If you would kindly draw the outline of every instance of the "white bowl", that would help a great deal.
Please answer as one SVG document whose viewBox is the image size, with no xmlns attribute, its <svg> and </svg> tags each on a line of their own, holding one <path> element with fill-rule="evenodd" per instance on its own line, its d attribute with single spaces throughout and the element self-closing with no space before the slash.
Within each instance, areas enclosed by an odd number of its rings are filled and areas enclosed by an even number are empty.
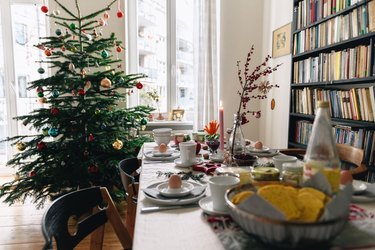
<svg viewBox="0 0 375 250">
<path fill-rule="evenodd" d="M 282 164 L 285 163 L 290 163 L 297 162 L 297 157 L 293 156 L 286 155 L 280 154 L 281 155 L 277 155 L 272 158 L 275 166 L 279 171 L 282 171 Z"/>
<path fill-rule="evenodd" d="M 162 136 L 156 135 L 154 135 L 154 141 L 159 145 L 161 145 L 163 143 L 166 145 L 168 145 L 171 140 L 171 135 Z"/>
</svg>

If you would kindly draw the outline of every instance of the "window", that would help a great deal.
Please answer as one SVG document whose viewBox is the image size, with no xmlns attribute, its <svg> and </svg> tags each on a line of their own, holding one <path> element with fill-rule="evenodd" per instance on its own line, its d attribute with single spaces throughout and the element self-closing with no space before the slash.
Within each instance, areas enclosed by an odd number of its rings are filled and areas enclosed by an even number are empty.
<svg viewBox="0 0 375 250">
<path fill-rule="evenodd" d="M 181 108 L 185 110 L 185 119 L 193 121 L 194 99 L 194 69 L 193 65 L 194 55 L 194 1 L 190 0 L 133 0 L 129 1 L 128 14 L 129 31 L 128 35 L 129 39 L 129 68 L 131 72 L 145 73 L 148 77 L 142 81 L 144 86 L 137 97 L 133 99 L 132 105 L 151 105 L 156 107 L 156 103 L 151 99 L 147 92 L 151 92 L 156 91 L 161 98 L 159 100 L 160 111 L 164 113 L 169 113 L 172 109 Z M 134 50 L 137 54 L 132 54 Z"/>
<path fill-rule="evenodd" d="M 5 137 L 12 136 L 19 134 L 27 134 L 34 133 L 33 128 L 25 127 L 21 122 L 17 122 L 11 118 L 16 116 L 28 113 L 41 105 L 38 102 L 35 90 L 27 90 L 29 82 L 41 78 L 41 76 L 38 72 L 38 68 L 45 66 L 39 65 L 35 61 L 41 61 L 43 52 L 34 46 L 39 43 L 39 37 L 46 37 L 46 20 L 44 14 L 40 11 L 41 1 L 35 0 L 23 0 L 22 2 L 14 0 L 9 1 L 0 1 L 0 103 L 0 140 Z M 0 173 L 5 171 L 1 168 L 13 153 L 13 150 L 4 143 L 0 143 Z"/>
</svg>

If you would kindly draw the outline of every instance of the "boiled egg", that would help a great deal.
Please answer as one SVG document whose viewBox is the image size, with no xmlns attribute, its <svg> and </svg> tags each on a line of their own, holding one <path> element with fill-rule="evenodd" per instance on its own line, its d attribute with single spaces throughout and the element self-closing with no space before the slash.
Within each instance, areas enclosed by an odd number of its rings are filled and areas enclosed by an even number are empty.
<svg viewBox="0 0 375 250">
<path fill-rule="evenodd" d="M 341 170 L 340 175 L 340 184 L 345 185 L 345 184 L 352 183 L 353 179 L 351 172 L 348 170 Z"/>
<path fill-rule="evenodd" d="M 162 142 L 159 146 L 159 152 L 162 153 L 166 152 L 167 150 L 167 145 L 163 143 Z"/>
<path fill-rule="evenodd" d="M 180 176 L 176 174 L 172 174 L 174 175 L 171 175 L 169 179 L 168 186 L 171 189 L 176 189 L 181 188 L 182 184 L 182 181 Z"/>
<path fill-rule="evenodd" d="M 254 145 L 255 149 L 262 149 L 263 147 L 263 143 L 260 141 L 256 141 Z"/>
</svg>

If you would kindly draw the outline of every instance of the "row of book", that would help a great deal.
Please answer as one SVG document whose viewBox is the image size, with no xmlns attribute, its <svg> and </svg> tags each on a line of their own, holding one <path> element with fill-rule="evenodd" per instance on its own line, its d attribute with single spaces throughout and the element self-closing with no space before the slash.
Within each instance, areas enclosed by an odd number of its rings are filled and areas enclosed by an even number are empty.
<svg viewBox="0 0 375 250">
<path fill-rule="evenodd" d="M 310 115 L 315 115 L 316 105 L 317 101 L 328 101 L 330 110 L 331 117 L 354 120 L 371 122 L 375 122 L 375 92 L 374 85 L 366 88 L 354 88 L 347 90 L 342 90 L 324 89 L 314 88 L 292 89 L 292 113 L 300 113 Z"/>
<path fill-rule="evenodd" d="M 304 60 L 297 61 L 293 63 L 294 68 L 293 75 L 293 83 L 325 82 L 330 81 L 350 79 L 356 78 L 369 77 L 370 75 L 372 65 L 370 59 L 371 53 L 373 53 L 370 46 L 362 45 L 354 48 L 350 48 L 340 51 L 333 51 L 329 53 L 322 53 L 315 57 L 311 57 Z"/>
<path fill-rule="evenodd" d="M 347 144 L 364 150 L 364 163 L 369 166 L 373 166 L 375 162 L 375 157 L 374 153 L 375 149 L 375 141 L 374 130 L 369 130 L 361 128 L 356 128 L 349 126 L 344 126 L 338 125 L 332 127 L 332 128 L 336 143 Z M 311 134 L 312 128 L 312 122 L 305 120 L 300 120 L 295 123 L 296 128 L 295 131 L 295 142 L 302 144 L 307 145 Z"/>
<path fill-rule="evenodd" d="M 358 3 L 365 1 L 366 0 L 303 0 L 298 3 L 294 10 L 294 14 L 295 28 L 300 29 L 304 27 L 320 20 L 330 15 L 334 14 L 351 6 Z"/>
<path fill-rule="evenodd" d="M 328 20 L 317 25 L 301 31 L 293 35 L 293 53 L 294 55 L 318 48 L 336 43 L 375 31 L 375 23 L 371 23 L 371 27 L 369 27 L 369 15 L 375 15 L 375 1 L 371 1 L 368 6 L 362 5 L 345 15 L 336 16 L 336 17 Z M 369 12 L 371 6 L 372 13 Z"/>
</svg>

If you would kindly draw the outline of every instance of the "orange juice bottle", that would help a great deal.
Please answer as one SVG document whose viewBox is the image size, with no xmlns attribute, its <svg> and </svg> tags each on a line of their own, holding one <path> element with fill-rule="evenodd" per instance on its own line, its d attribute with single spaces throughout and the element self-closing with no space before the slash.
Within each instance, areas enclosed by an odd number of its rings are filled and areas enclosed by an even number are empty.
<svg viewBox="0 0 375 250">
<path fill-rule="evenodd" d="M 335 193 L 339 191 L 340 179 L 340 171 L 341 163 L 337 151 L 331 124 L 331 120 L 329 112 L 329 103 L 321 101 L 317 103 L 317 113 L 312 128 L 311 136 L 310 136 L 304 160 L 304 181 L 310 178 L 315 174 L 320 171 L 325 175 L 331 187 L 332 192 Z"/>
</svg>

